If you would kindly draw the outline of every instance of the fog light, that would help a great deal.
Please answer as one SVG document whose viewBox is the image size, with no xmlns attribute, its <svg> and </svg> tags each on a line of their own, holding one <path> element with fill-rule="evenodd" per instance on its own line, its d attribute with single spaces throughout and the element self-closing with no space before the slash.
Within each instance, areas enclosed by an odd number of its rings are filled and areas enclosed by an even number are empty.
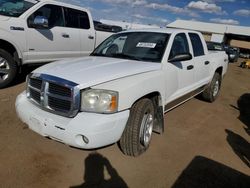
<svg viewBox="0 0 250 188">
<path fill-rule="evenodd" d="M 86 136 L 82 135 L 82 139 L 87 145 L 89 142 L 89 140 Z"/>
<path fill-rule="evenodd" d="M 80 146 L 83 147 L 84 145 L 89 143 L 89 140 L 86 136 L 82 135 L 77 135 L 75 138 L 76 143 Z"/>
</svg>

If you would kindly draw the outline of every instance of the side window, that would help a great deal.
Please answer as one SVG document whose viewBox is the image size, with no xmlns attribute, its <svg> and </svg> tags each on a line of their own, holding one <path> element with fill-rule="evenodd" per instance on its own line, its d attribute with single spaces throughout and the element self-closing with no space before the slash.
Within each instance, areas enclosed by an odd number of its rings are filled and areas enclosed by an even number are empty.
<svg viewBox="0 0 250 188">
<path fill-rule="evenodd" d="M 32 27 L 32 24 L 36 16 L 43 16 L 47 18 L 48 19 L 49 27 L 51 28 L 57 26 L 64 26 L 64 21 L 63 16 L 62 7 L 54 5 L 45 5 L 33 13 L 28 19 L 28 26 L 31 27 Z"/>
<path fill-rule="evenodd" d="M 90 24 L 88 16 L 89 15 L 85 12 L 69 8 L 64 8 L 65 12 L 65 20 L 66 24 L 65 26 L 67 27 L 83 29 L 88 29 L 90 28 Z"/>
<path fill-rule="evenodd" d="M 192 45 L 194 53 L 194 55 L 195 57 L 204 55 L 204 50 L 203 45 L 202 43 L 199 35 L 194 33 L 189 33 L 189 35 Z"/>
<path fill-rule="evenodd" d="M 181 34 L 177 34 L 174 39 L 172 47 L 170 53 L 169 59 L 173 58 L 176 55 L 180 54 L 189 53 L 189 48 L 187 38 L 185 34 L 186 33 L 179 33 Z"/>
</svg>

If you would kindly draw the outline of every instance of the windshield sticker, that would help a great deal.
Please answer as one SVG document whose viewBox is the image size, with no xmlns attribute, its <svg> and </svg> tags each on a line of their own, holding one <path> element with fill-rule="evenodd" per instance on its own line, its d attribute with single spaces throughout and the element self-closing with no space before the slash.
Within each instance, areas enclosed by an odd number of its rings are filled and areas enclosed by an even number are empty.
<svg viewBox="0 0 250 188">
<path fill-rule="evenodd" d="M 27 2 L 35 4 L 39 2 L 36 0 L 24 0 Z"/>
<path fill-rule="evenodd" d="M 157 43 L 149 43 L 143 42 L 139 42 L 136 47 L 145 48 L 155 48 L 156 44 Z"/>
</svg>

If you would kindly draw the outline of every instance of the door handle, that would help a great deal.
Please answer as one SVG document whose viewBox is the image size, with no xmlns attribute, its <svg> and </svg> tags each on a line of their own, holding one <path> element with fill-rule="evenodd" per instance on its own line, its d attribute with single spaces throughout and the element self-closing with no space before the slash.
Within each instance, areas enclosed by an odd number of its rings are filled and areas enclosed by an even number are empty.
<svg viewBox="0 0 250 188">
<path fill-rule="evenodd" d="M 90 39 L 94 39 L 94 36 L 90 35 L 87 37 Z"/>
<path fill-rule="evenodd" d="M 211 63 L 209 61 L 204 61 L 206 62 L 203 64 L 207 65 Z"/>
<path fill-rule="evenodd" d="M 189 65 L 188 67 L 187 65 L 187 70 L 191 70 L 195 67 L 193 65 Z"/>
<path fill-rule="evenodd" d="M 70 38 L 70 36 L 68 34 L 64 33 L 63 32 L 62 37 L 66 38 Z"/>
</svg>

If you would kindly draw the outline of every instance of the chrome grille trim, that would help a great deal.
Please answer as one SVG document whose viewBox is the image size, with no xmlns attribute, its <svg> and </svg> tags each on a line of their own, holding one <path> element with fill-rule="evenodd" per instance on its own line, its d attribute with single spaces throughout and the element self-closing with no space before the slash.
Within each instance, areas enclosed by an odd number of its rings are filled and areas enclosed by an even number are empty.
<svg viewBox="0 0 250 188">
<path fill-rule="evenodd" d="M 80 90 L 77 83 L 72 82 L 64 79 L 49 75 L 32 73 L 28 76 L 27 83 L 27 97 L 32 103 L 36 105 L 42 109 L 50 112 L 55 114 L 67 117 L 72 117 L 76 116 L 79 111 L 80 107 Z M 37 96 L 34 98 L 34 92 L 40 93 L 40 100 L 37 100 Z M 41 89 L 38 88 L 37 85 L 41 80 Z M 50 89 L 50 83 L 53 88 L 54 89 Z M 59 91 L 56 90 L 57 86 Z M 31 95 L 33 91 L 33 96 Z"/>
<path fill-rule="evenodd" d="M 38 92 L 42 91 L 41 90 L 34 87 L 30 85 L 28 86 L 33 90 L 37 91 Z"/>
</svg>

